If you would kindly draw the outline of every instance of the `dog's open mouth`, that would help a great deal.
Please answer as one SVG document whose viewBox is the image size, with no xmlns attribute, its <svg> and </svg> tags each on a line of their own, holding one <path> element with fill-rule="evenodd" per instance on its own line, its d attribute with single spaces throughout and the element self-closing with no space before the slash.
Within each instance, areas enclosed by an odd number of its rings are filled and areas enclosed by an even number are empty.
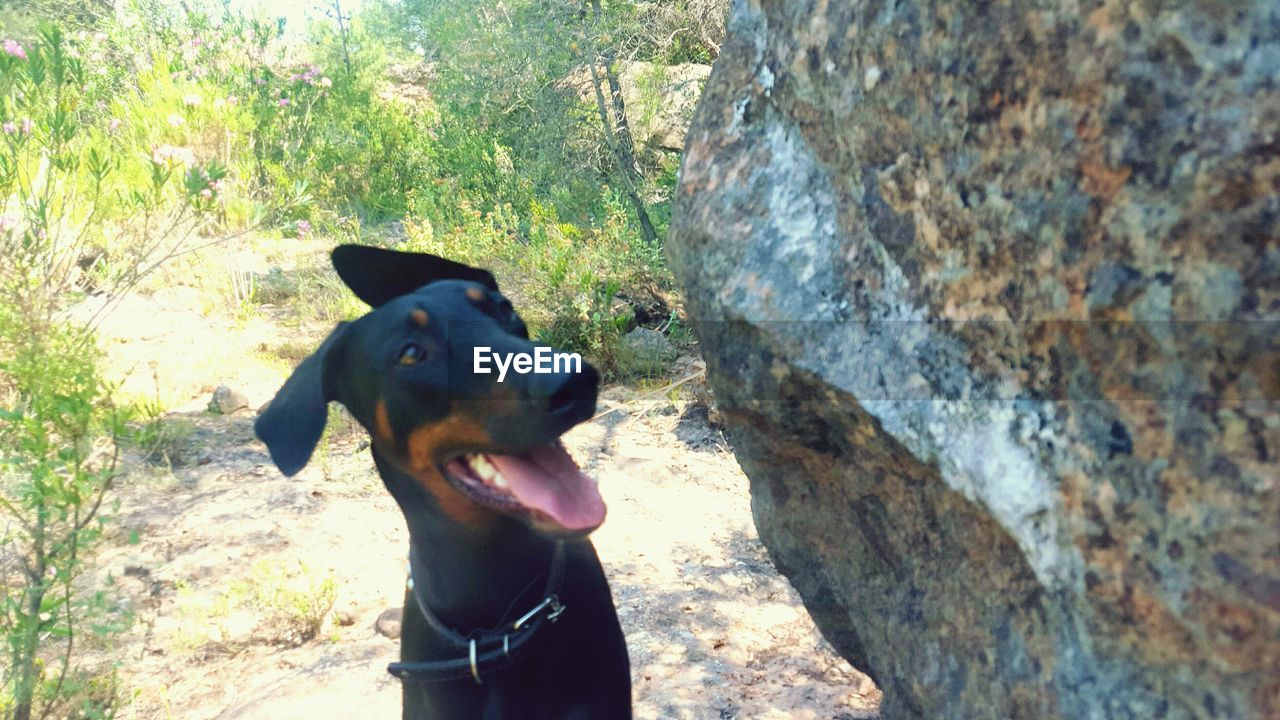
<svg viewBox="0 0 1280 720">
<path fill-rule="evenodd" d="M 473 453 L 454 457 L 444 464 L 445 473 L 451 482 L 476 502 L 510 513 L 527 512 L 534 520 L 549 521 L 571 533 L 590 531 L 603 523 L 606 509 L 595 480 L 581 471 L 558 440 L 550 444 L 527 452 L 515 454 Z"/>
</svg>

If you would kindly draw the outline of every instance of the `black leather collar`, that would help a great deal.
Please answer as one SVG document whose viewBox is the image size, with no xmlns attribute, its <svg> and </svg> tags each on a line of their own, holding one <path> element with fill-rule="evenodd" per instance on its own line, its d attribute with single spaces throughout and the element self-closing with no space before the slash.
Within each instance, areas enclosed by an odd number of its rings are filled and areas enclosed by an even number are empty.
<svg viewBox="0 0 1280 720">
<path fill-rule="evenodd" d="M 565 551 L 563 542 L 556 542 L 546 586 L 539 603 L 514 621 L 488 630 L 477 630 L 465 635 L 445 625 L 427 606 L 413 584 L 412 569 L 417 563 L 411 548 L 409 588 L 416 605 L 429 627 L 448 644 L 458 651 L 461 657 L 443 660 L 400 662 L 391 663 L 387 668 L 390 673 L 403 681 L 440 682 L 471 678 L 478 684 L 483 684 L 485 677 L 515 664 L 532 651 L 541 631 L 555 622 L 565 610 L 558 597 L 564 575 Z"/>
</svg>

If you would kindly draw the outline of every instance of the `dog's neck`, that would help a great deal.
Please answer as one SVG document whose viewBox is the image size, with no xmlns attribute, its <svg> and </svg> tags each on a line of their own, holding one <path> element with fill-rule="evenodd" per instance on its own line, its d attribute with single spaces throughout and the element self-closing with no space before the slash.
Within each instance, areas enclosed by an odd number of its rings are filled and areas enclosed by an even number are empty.
<svg viewBox="0 0 1280 720">
<path fill-rule="evenodd" d="M 500 515 L 486 527 L 478 528 L 462 524 L 447 516 L 414 478 L 388 462 L 375 449 L 374 458 L 384 482 L 404 513 L 416 562 L 412 570 L 415 592 L 426 607 L 445 625 L 463 634 L 476 629 L 487 629 L 517 618 L 540 601 L 556 544 L 515 519 Z"/>
</svg>

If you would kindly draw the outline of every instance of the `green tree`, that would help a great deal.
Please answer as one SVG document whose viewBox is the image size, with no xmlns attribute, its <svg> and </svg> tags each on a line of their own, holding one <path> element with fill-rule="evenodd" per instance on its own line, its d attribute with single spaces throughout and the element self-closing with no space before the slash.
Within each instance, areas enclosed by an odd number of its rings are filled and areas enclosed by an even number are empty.
<svg viewBox="0 0 1280 720">
<path fill-rule="evenodd" d="M 381 27 L 436 69 L 433 89 L 448 114 L 492 136 L 510 151 L 529 192 L 555 199 L 566 217 L 582 208 L 567 206 L 566 178 L 583 181 L 581 169 L 588 169 L 597 185 L 610 182 L 621 188 L 630 204 L 639 234 L 652 244 L 660 238 L 649 213 L 653 203 L 664 200 L 654 186 L 654 164 L 642 158 L 634 140 L 619 77 L 622 64 L 635 60 L 664 61 L 713 57 L 714 50 L 700 46 L 698 53 L 686 50 L 717 33 L 715 22 L 699 22 L 673 30 L 671 26 L 690 18 L 692 2 L 654 9 L 653 4 L 632 2 L 519 0 L 497 6 L 465 0 L 400 0 L 380 7 Z M 701 0 L 697 11 L 714 14 L 723 8 L 723 0 Z"/>
</svg>

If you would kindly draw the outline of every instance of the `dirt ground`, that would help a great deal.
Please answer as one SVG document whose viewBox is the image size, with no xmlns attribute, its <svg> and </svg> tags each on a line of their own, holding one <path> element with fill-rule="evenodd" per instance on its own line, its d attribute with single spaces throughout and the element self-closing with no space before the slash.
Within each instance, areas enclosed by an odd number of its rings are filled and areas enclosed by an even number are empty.
<svg viewBox="0 0 1280 720">
<path fill-rule="evenodd" d="M 135 619 L 129 631 L 93 651 L 101 661 L 117 660 L 126 701 L 121 718 L 399 718 L 399 683 L 384 670 L 397 656 L 397 643 L 374 629 L 378 615 L 402 602 L 407 536 L 399 510 L 378 481 L 360 431 L 338 428 L 308 468 L 292 479 L 279 474 L 252 433 L 253 410 L 268 401 L 288 371 L 287 365 L 263 357 L 262 349 L 286 343 L 308 349 L 319 341 L 321 329 L 292 327 L 285 308 L 264 308 L 250 318 L 228 319 L 201 306 L 194 291 L 176 284 L 160 292 L 132 297 L 103 324 L 104 346 L 120 380 L 136 394 L 161 384 L 173 410 L 163 421 L 185 430 L 159 462 L 134 457 L 119 487 L 120 506 L 99 566 Z M 630 651 L 637 718 L 850 720 L 875 717 L 880 695 L 871 681 L 836 656 L 817 632 L 793 590 L 774 570 L 753 529 L 745 479 L 722 432 L 709 424 L 705 407 L 690 400 L 691 394 L 651 393 L 616 385 L 602 393 L 601 408 L 616 411 L 570 432 L 565 443 L 586 470 L 597 477 L 609 508 L 608 521 L 592 536 L 608 574 Z M 296 627 L 238 599 L 283 573 L 313 590 L 326 577 L 336 598 L 316 636 L 304 642 Z M 225 416 L 205 410 L 212 388 L 225 384 L 245 393 L 251 407 Z M 687 357 L 672 371 L 675 378 L 696 370 L 696 361 Z"/>
</svg>

